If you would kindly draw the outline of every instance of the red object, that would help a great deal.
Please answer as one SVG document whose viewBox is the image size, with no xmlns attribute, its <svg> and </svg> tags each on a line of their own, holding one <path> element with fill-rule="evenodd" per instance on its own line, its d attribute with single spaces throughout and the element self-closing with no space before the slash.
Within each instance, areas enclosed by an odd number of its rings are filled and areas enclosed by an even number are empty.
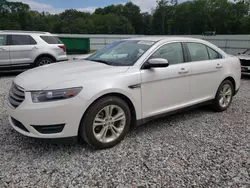
<svg viewBox="0 0 250 188">
<path fill-rule="evenodd" d="M 63 49 L 64 52 L 66 52 L 66 48 L 65 45 L 59 45 L 61 46 L 57 46 L 62 49 Z"/>
</svg>

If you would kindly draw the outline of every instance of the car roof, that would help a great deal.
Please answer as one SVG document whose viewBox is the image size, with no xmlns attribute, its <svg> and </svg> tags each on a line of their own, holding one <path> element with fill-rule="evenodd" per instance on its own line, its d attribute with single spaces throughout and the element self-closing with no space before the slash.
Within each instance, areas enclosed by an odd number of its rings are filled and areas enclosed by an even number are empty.
<svg viewBox="0 0 250 188">
<path fill-rule="evenodd" d="M 219 48 L 215 45 L 210 42 L 209 42 L 205 40 L 196 38 L 180 36 L 147 36 L 145 37 L 141 37 L 125 39 L 126 40 L 135 40 L 148 41 L 152 41 L 156 43 L 161 42 L 159 43 L 176 42 L 189 42 L 200 43 L 206 45 L 211 48 L 215 50 L 224 56 L 228 56 L 227 55 L 223 50 Z"/>
<path fill-rule="evenodd" d="M 161 41 L 188 41 L 199 42 L 203 42 L 205 41 L 200 39 L 188 37 L 172 36 L 148 36 L 146 37 L 140 37 L 134 38 L 124 39 L 127 40 L 137 40 L 152 41 L 156 42 Z"/>
<path fill-rule="evenodd" d="M 35 34 L 43 34 L 50 35 L 52 34 L 48 32 L 36 31 L 26 31 L 12 30 L 0 30 L 0 33 L 5 34 L 30 34 L 28 35 Z"/>
</svg>

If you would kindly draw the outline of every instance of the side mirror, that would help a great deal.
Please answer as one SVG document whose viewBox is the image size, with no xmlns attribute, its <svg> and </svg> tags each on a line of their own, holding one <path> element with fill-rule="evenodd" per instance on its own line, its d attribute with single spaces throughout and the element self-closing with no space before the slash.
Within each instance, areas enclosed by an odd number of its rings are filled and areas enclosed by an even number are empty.
<svg viewBox="0 0 250 188">
<path fill-rule="evenodd" d="M 168 60 L 161 58 L 152 58 L 154 59 L 149 59 L 144 66 L 144 69 L 157 68 L 161 68 L 170 66 L 169 65 Z"/>
</svg>

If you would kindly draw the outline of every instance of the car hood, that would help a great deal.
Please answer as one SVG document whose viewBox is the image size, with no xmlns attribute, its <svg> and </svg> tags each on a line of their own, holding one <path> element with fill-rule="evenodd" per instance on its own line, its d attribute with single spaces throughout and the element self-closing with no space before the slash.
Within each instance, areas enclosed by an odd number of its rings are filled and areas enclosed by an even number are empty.
<svg viewBox="0 0 250 188">
<path fill-rule="evenodd" d="M 77 61 L 70 61 L 52 64 L 28 70 L 17 76 L 14 81 L 16 84 L 23 88 L 27 91 L 32 90 L 42 90 L 53 85 L 61 83 L 78 79 L 82 79 L 84 81 L 101 78 L 106 75 L 111 74 L 115 74 L 124 72 L 128 70 L 128 66 L 110 66 L 105 64 L 84 60 Z"/>
<path fill-rule="evenodd" d="M 237 57 L 242 60 L 250 60 L 250 55 L 244 54 L 239 54 Z"/>
<path fill-rule="evenodd" d="M 226 54 L 230 57 L 234 57 L 234 55 L 230 54 Z"/>
</svg>

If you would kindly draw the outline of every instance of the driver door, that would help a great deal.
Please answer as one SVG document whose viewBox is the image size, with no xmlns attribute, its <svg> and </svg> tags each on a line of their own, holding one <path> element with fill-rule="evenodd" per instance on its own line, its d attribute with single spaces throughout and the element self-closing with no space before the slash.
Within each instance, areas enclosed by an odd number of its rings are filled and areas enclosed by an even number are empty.
<svg viewBox="0 0 250 188">
<path fill-rule="evenodd" d="M 189 105 L 191 99 L 190 94 L 190 77 L 191 73 L 190 64 L 185 62 L 184 54 L 183 50 L 182 43 L 178 42 L 166 44 L 157 49 L 150 58 L 163 58 L 168 60 L 170 66 L 162 68 L 141 69 L 141 77 L 142 81 L 141 85 L 142 97 L 142 117 L 145 118 L 157 115 L 182 108 Z"/>
</svg>

